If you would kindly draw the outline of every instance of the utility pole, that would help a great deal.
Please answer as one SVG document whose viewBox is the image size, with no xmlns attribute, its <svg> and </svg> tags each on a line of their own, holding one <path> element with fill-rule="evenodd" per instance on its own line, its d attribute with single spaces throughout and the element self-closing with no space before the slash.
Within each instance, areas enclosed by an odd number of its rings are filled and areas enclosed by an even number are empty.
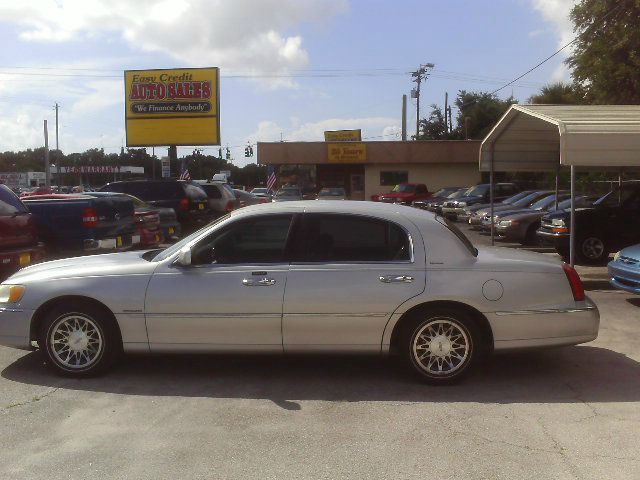
<svg viewBox="0 0 640 480">
<path fill-rule="evenodd" d="M 448 114 L 449 120 L 448 124 L 449 128 L 449 133 L 453 132 L 452 131 L 452 110 L 450 105 L 448 108 Z"/>
<path fill-rule="evenodd" d="M 56 101 L 55 106 L 55 133 L 56 147 L 56 151 L 59 152 L 59 105 Z M 61 176 L 60 171 L 60 164 L 62 156 L 58 152 L 58 157 L 56 163 L 56 172 L 57 182 L 58 186 L 62 186 Z"/>
<path fill-rule="evenodd" d="M 155 180 L 156 174 L 156 164 L 155 151 L 155 147 L 152 147 L 152 179 Z"/>
<path fill-rule="evenodd" d="M 407 140 L 407 121 L 406 123 L 407 117 L 406 119 L 407 113 L 407 97 L 405 93 L 402 98 L 402 117 L 401 121 L 402 129 L 402 134 L 401 138 L 403 142 Z"/>
<path fill-rule="evenodd" d="M 51 186 L 51 176 L 49 158 L 48 134 L 47 121 L 45 118 L 44 123 L 44 137 L 45 155 L 44 159 L 45 165 L 45 185 L 47 188 Z"/>
<path fill-rule="evenodd" d="M 433 68 L 435 64 L 429 63 L 425 64 L 421 64 L 418 70 L 411 73 L 414 82 L 416 82 L 417 86 L 416 88 L 412 90 L 412 97 L 416 99 L 416 140 L 418 139 L 419 133 L 420 111 L 420 89 L 422 81 L 427 79 L 429 70 Z"/>
<path fill-rule="evenodd" d="M 445 132 L 447 133 L 449 132 L 448 121 L 448 92 L 445 92 L 444 112 L 444 120 Z"/>
</svg>

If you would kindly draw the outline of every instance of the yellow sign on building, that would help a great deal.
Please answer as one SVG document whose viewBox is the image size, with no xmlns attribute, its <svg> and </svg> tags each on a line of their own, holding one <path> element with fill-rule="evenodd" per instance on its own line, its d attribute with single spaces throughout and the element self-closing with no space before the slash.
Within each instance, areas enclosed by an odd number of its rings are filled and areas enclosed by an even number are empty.
<svg viewBox="0 0 640 480">
<path fill-rule="evenodd" d="M 361 132 L 360 128 L 355 130 L 347 130 L 325 131 L 324 133 L 325 141 L 361 141 Z"/>
<path fill-rule="evenodd" d="M 328 153 L 328 163 L 364 163 L 367 159 L 366 143 L 354 143 L 350 142 L 348 143 L 327 143 Z"/>
<path fill-rule="evenodd" d="M 175 145 L 179 146 L 208 145 L 220 145 L 219 94 L 219 68 L 183 68 L 179 69 L 134 70 L 124 71 L 125 89 L 125 111 L 127 146 L 154 146 Z"/>
</svg>

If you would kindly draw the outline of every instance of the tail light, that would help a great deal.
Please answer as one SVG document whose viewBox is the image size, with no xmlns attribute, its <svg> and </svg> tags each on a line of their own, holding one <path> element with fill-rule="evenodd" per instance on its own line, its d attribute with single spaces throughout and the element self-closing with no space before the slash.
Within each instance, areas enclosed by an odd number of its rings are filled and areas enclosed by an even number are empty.
<svg viewBox="0 0 640 480">
<path fill-rule="evenodd" d="M 84 227 L 89 228 L 96 228 L 98 225 L 98 220 L 99 222 L 97 210 L 93 208 L 86 208 L 83 212 L 82 222 Z"/>
<path fill-rule="evenodd" d="M 234 210 L 235 204 L 234 206 L 234 201 L 231 201 L 231 200 L 227 202 L 225 209 L 228 212 L 232 212 L 230 211 Z"/>
<path fill-rule="evenodd" d="M 179 208 L 183 211 L 188 211 L 189 209 L 189 200 L 186 198 L 184 198 L 180 200 Z"/>
<path fill-rule="evenodd" d="M 260 198 L 259 203 L 270 203 L 270 200 L 267 198 Z"/>
<path fill-rule="evenodd" d="M 579 275 L 575 269 L 568 264 L 564 263 L 563 268 L 571 287 L 573 295 L 575 301 L 581 301 L 585 300 L 585 294 L 584 287 Z"/>
</svg>

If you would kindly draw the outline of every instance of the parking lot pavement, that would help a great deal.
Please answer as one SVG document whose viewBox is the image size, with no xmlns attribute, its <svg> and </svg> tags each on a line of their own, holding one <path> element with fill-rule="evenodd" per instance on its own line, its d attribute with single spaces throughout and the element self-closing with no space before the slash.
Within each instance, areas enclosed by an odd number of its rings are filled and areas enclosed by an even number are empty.
<svg viewBox="0 0 640 480">
<path fill-rule="evenodd" d="M 71 380 L 54 376 L 42 368 L 39 354 L 0 348 L 0 479 L 102 478 L 117 479 L 351 478 L 569 479 L 635 479 L 640 469 L 640 339 L 639 335 L 640 298 L 616 291 L 591 292 L 602 313 L 600 338 L 588 345 L 520 354 L 499 355 L 486 362 L 463 383 L 449 387 L 433 387 L 421 384 L 394 362 L 372 358 L 303 357 L 129 357 L 113 372 L 101 378 Z"/>
</svg>

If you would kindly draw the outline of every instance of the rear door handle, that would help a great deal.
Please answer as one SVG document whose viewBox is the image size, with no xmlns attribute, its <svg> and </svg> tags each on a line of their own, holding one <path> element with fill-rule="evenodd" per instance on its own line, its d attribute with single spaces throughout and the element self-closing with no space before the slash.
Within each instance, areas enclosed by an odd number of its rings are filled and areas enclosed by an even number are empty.
<svg viewBox="0 0 640 480">
<path fill-rule="evenodd" d="M 276 281 L 275 279 L 267 277 L 257 280 L 244 278 L 241 283 L 245 286 L 270 286 L 275 285 Z"/>
<path fill-rule="evenodd" d="M 401 275 L 399 276 L 381 276 L 380 275 L 379 280 L 384 283 L 409 283 L 413 282 L 414 278 L 411 276 L 405 275 Z"/>
</svg>

